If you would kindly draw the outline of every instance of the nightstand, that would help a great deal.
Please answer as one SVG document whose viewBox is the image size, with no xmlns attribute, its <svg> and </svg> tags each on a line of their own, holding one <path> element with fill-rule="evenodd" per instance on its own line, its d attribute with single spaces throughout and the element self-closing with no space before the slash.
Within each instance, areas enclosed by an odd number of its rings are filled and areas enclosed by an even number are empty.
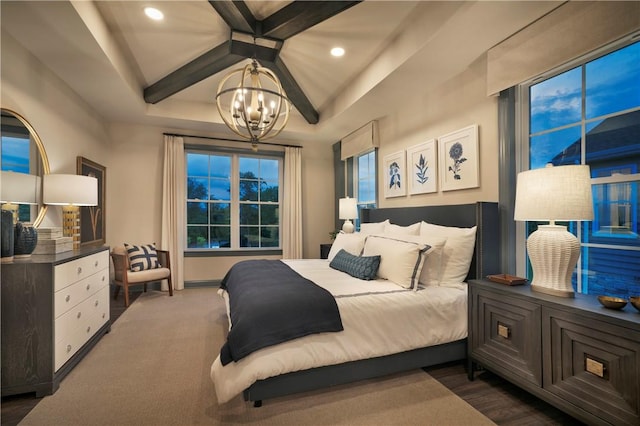
<svg viewBox="0 0 640 426">
<path fill-rule="evenodd" d="M 629 304 L 621 311 L 606 309 L 600 305 L 595 296 L 579 294 L 574 298 L 563 298 L 532 292 L 528 285 L 508 286 L 485 280 L 469 280 L 468 315 L 469 325 L 468 348 L 469 378 L 473 380 L 474 366 L 480 365 L 586 423 L 640 425 L 640 314 Z"/>
<path fill-rule="evenodd" d="M 323 259 L 328 259 L 328 257 L 332 244 L 320 244 L 320 258 Z"/>
</svg>

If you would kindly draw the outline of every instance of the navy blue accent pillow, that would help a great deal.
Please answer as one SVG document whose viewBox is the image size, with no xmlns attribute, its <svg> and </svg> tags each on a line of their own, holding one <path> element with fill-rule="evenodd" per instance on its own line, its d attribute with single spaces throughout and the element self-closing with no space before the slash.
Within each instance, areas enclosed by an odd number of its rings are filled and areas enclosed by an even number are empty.
<svg viewBox="0 0 640 426">
<path fill-rule="evenodd" d="M 381 255 L 369 256 L 356 256 L 342 249 L 336 254 L 336 255 L 330 263 L 330 267 L 346 273 L 356 278 L 364 280 L 371 280 L 376 278 L 381 259 Z"/>
<path fill-rule="evenodd" d="M 130 270 L 134 272 L 138 272 L 151 269 L 160 268 L 161 266 L 158 259 L 155 243 L 137 246 L 138 245 L 130 245 L 126 243 L 124 245 L 128 255 L 130 266 Z"/>
</svg>

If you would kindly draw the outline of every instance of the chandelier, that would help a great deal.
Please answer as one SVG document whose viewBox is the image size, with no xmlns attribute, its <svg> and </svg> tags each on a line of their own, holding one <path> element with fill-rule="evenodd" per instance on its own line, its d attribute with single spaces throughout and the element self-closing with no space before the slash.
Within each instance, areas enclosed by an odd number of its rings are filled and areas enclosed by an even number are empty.
<svg viewBox="0 0 640 426">
<path fill-rule="evenodd" d="M 290 104 L 284 93 L 280 82 L 276 75 L 270 70 L 261 66 L 254 58 L 251 63 L 242 68 L 232 71 L 223 78 L 219 84 L 216 96 L 216 106 L 225 124 L 235 133 L 241 137 L 251 141 L 255 150 L 258 141 L 270 139 L 276 136 L 281 132 L 288 122 L 290 110 Z"/>
</svg>

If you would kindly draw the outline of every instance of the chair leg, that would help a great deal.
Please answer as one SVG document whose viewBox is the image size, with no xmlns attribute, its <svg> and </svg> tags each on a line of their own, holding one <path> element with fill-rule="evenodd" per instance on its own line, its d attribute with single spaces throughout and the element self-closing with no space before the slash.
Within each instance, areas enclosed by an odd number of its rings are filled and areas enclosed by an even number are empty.
<svg viewBox="0 0 640 426">
<path fill-rule="evenodd" d="M 168 283 L 168 285 L 170 296 L 173 296 L 173 287 L 172 285 L 171 272 L 167 279 Z"/>
<path fill-rule="evenodd" d="M 147 292 L 147 284 L 146 282 L 143 286 L 144 293 L 145 292 Z"/>
<path fill-rule="evenodd" d="M 125 285 L 123 291 L 124 289 L 125 303 L 125 307 L 128 308 L 129 306 L 129 290 L 128 285 Z"/>
<path fill-rule="evenodd" d="M 116 285 L 116 287 L 114 293 L 114 300 L 117 300 L 118 295 L 121 287 L 120 285 Z"/>
</svg>

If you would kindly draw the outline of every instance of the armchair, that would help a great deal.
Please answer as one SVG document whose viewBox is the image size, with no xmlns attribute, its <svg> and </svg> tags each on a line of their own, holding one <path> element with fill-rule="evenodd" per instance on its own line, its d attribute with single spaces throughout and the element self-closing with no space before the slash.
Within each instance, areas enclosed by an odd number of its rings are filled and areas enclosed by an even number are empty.
<svg viewBox="0 0 640 426">
<path fill-rule="evenodd" d="M 171 273 L 169 251 L 156 249 L 161 267 L 139 271 L 132 271 L 130 267 L 129 258 L 126 250 L 124 246 L 115 246 L 111 252 L 114 268 L 114 277 L 113 282 L 116 286 L 114 294 L 114 301 L 117 297 L 122 286 L 124 290 L 125 307 L 129 307 L 129 286 L 134 285 L 144 285 L 144 291 L 147 292 L 147 283 L 166 279 L 168 282 L 169 294 L 173 297 L 173 290 L 171 278 Z"/>
</svg>

